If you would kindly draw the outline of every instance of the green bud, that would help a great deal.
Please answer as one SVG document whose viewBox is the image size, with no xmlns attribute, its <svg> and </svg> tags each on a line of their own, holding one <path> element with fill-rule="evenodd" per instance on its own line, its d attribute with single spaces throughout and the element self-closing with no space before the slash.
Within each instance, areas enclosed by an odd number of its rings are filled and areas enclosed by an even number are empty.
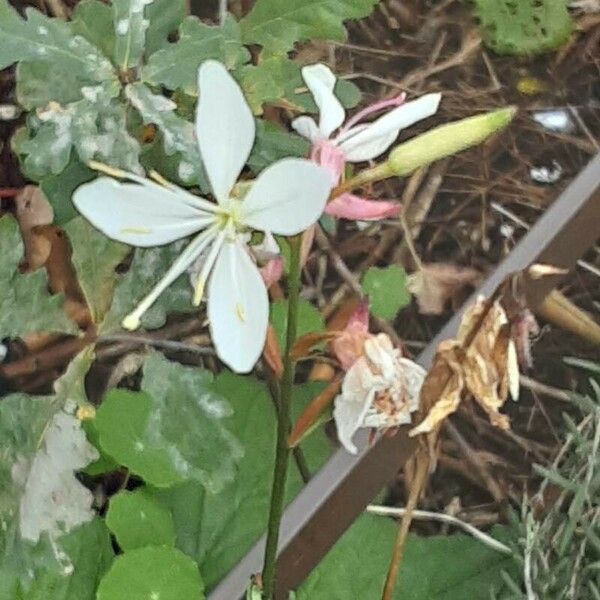
<svg viewBox="0 0 600 600">
<path fill-rule="evenodd" d="M 405 176 L 419 168 L 446 157 L 450 156 L 482 142 L 490 136 L 508 125 L 518 110 L 514 107 L 509 107 L 484 114 L 471 117 L 437 127 L 398 146 L 390 152 L 386 165 L 393 175 L 400 176 Z"/>
</svg>

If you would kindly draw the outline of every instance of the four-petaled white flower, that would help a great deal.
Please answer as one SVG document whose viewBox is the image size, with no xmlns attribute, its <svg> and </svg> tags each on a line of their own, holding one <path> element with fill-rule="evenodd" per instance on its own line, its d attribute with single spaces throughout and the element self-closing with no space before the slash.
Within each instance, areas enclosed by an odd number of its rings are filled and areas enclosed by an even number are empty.
<svg viewBox="0 0 600 600">
<path fill-rule="evenodd" d="M 347 371 L 343 381 L 341 393 L 335 398 L 333 415 L 336 423 L 338 438 L 348 452 L 355 454 L 358 450 L 351 439 L 359 428 L 387 429 L 411 423 L 411 413 L 418 409 L 420 392 L 426 373 L 424 369 L 414 362 L 401 356 L 400 350 L 394 347 L 387 334 L 369 335 L 364 342 L 363 355 L 358 358 Z"/>
<path fill-rule="evenodd" d="M 197 107 L 196 128 L 200 152 L 217 204 L 172 185 L 167 187 L 134 175 L 118 173 L 133 183 L 121 183 L 103 176 L 75 191 L 73 200 L 78 210 L 107 236 L 134 246 L 145 247 L 164 245 L 193 234 L 197 234 L 156 286 L 123 322 L 124 328 L 133 329 L 140 325 L 140 318 L 162 292 L 203 254 L 205 258 L 195 286 L 194 303 L 199 304 L 208 281 L 208 317 L 213 341 L 219 357 L 236 372 L 249 372 L 258 359 L 264 345 L 268 321 L 268 297 L 264 282 L 248 251 L 247 232 L 253 229 L 283 235 L 297 234 L 316 222 L 323 211 L 331 186 L 329 173 L 309 160 L 290 158 L 275 162 L 258 176 L 243 199 L 235 197 L 234 185 L 249 156 L 255 137 L 255 123 L 241 90 L 222 64 L 215 61 L 205 61 L 198 70 L 200 97 Z"/>
<path fill-rule="evenodd" d="M 428 94 L 406 103 L 404 94 L 392 99 L 377 102 L 356 114 L 343 125 L 345 118 L 345 110 L 334 93 L 336 78 L 329 68 L 321 63 L 302 68 L 302 76 L 314 99 L 319 111 L 319 122 L 317 126 L 313 118 L 306 116 L 297 117 L 292 123 L 293 128 L 312 143 L 311 159 L 329 170 L 333 185 L 337 185 L 343 173 L 345 163 L 371 160 L 383 154 L 395 140 L 401 130 L 434 114 L 437 110 L 441 97 L 438 93 Z M 393 216 L 399 212 L 400 204 L 389 201 L 373 201 L 347 192 L 338 196 L 326 206 L 326 212 L 334 216 L 351 219 L 372 220 Z M 372 122 L 360 122 L 366 117 L 389 107 L 393 108 Z"/>
</svg>

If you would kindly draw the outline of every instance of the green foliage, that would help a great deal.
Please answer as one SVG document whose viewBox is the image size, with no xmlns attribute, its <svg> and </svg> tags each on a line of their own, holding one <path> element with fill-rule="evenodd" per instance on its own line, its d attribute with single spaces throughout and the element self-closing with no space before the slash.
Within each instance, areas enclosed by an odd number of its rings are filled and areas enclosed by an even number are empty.
<svg viewBox="0 0 600 600">
<path fill-rule="evenodd" d="M 71 26 L 74 33 L 81 35 L 89 42 L 101 50 L 105 57 L 110 57 L 114 54 L 115 38 L 111 6 L 98 0 L 81 0 L 75 7 L 72 16 Z"/>
<path fill-rule="evenodd" d="M 320 312 L 311 304 L 305 300 L 300 300 L 298 307 L 298 314 L 297 337 L 313 332 L 323 331 L 325 328 L 324 320 Z M 272 303 L 270 309 L 270 320 L 277 337 L 281 351 L 283 352 L 285 348 L 285 334 L 287 327 L 287 322 L 288 304 L 287 300 L 279 300 Z"/>
<path fill-rule="evenodd" d="M 370 311 L 373 315 L 386 320 L 393 320 L 398 312 L 410 303 L 410 295 L 406 286 L 407 274 L 401 266 L 391 265 L 383 268 L 371 267 L 367 270 L 362 279 L 362 288 L 369 297 Z"/>
<path fill-rule="evenodd" d="M 144 14 L 145 6 L 153 0 L 112 0 L 112 6 L 115 40 L 113 59 L 115 65 L 124 72 L 139 65 L 143 54 L 145 42 L 145 34 L 148 23 Z"/>
<path fill-rule="evenodd" d="M 180 89 L 190 94 L 197 94 L 197 74 L 200 64 L 207 59 L 216 59 L 226 65 L 228 69 L 233 69 L 247 62 L 250 56 L 248 51 L 242 45 L 240 27 L 233 17 L 229 16 L 222 26 L 208 26 L 195 17 L 187 17 L 180 26 L 178 43 L 168 45 L 154 54 L 142 71 L 142 80 L 153 85 L 162 85 L 169 89 Z"/>
<path fill-rule="evenodd" d="M 102 580 L 98 589 L 97 600 L 204 600 L 203 585 L 196 564 L 189 558 L 174 548 L 149 546 L 127 552 L 116 559 L 108 572 Z"/>
<path fill-rule="evenodd" d="M 234 566 L 262 533 L 266 527 L 275 445 L 275 417 L 273 403 L 265 385 L 250 377 L 224 372 L 216 377 L 215 390 L 232 404 L 233 412 L 227 423 L 229 428 L 245 449 L 245 455 L 239 463 L 237 477 L 217 494 L 209 494 L 197 483 L 191 482 L 166 490 L 156 490 L 155 494 L 172 512 L 175 524 L 178 548 L 198 561 L 206 585 L 209 590 Z M 313 473 L 322 465 L 331 450 L 323 432 L 316 432 L 303 447 L 309 468 Z M 296 388 L 292 399 L 296 415 L 321 388 L 320 383 Z M 298 491 L 302 484 L 296 468 L 292 463 L 288 483 L 289 500 Z"/>
<path fill-rule="evenodd" d="M 75 333 L 76 326 L 68 320 L 63 311 L 63 298 L 59 295 L 50 296 L 47 290 L 48 283 L 45 272 L 41 270 L 31 273 L 23 274 L 19 273 L 19 264 L 23 256 L 23 245 L 19 228 L 13 217 L 7 215 L 0 219 L 0 290 L 0 338 L 8 336 L 17 337 L 33 332 L 58 332 Z"/>
<path fill-rule="evenodd" d="M 118 276 L 111 307 L 100 328 L 103 334 L 112 333 L 121 329 L 121 320 L 134 309 L 179 255 L 186 244 L 186 241 L 178 241 L 168 245 L 145 249 L 135 249 L 133 259 L 129 269 L 125 274 Z M 182 312 L 194 310 L 191 301 L 191 288 L 187 275 L 183 275 L 166 289 L 143 316 L 141 322 L 144 329 L 155 329 L 164 325 L 168 313 L 178 311 Z"/>
<path fill-rule="evenodd" d="M 473 0 L 476 14 L 481 24 L 486 45 L 499 54 L 524 55 L 533 55 L 557 48 L 568 40 L 573 27 L 572 20 L 568 10 L 569 0 Z"/>
<path fill-rule="evenodd" d="M 244 44 L 260 44 L 269 53 L 284 53 L 292 49 L 296 42 L 306 40 L 326 39 L 342 41 L 346 38 L 346 31 L 343 25 L 343 20 L 360 18 L 369 15 L 378 0 L 257 0 L 251 12 L 240 22 Z"/>
<path fill-rule="evenodd" d="M 149 495 L 142 488 L 133 492 L 123 491 L 114 496 L 110 500 L 109 508 L 106 515 L 106 524 L 115 536 L 118 544 L 123 551 L 128 551 L 146 546 L 173 546 L 175 539 L 174 525 L 170 512 Z"/>
<path fill-rule="evenodd" d="M 157 353 L 152 353 L 145 359 L 141 393 L 114 389 L 105 398 L 96 415 L 96 423 L 101 447 L 111 456 L 153 485 L 163 487 L 189 479 L 197 480 L 211 492 L 217 492 L 234 477 L 235 468 L 243 453 L 239 443 L 226 426 L 226 419 L 231 413 L 230 405 L 215 388 L 212 373 L 170 362 Z"/>
<path fill-rule="evenodd" d="M 510 564 L 511 559 L 464 535 L 425 537 L 410 536 L 407 543 L 394 596 L 399 600 L 459 600 L 488 598 L 493 587 L 498 588 L 502 579 L 502 570 Z M 346 600 L 351 597 L 363 600 L 379 600 L 389 563 L 389 554 L 393 545 L 397 525 L 390 519 L 368 515 L 363 515 L 355 522 L 297 591 L 296 600 L 311 600 L 324 597 L 330 600 Z"/>
<path fill-rule="evenodd" d="M 146 8 L 146 16 L 148 20 L 148 26 L 146 33 L 145 53 L 148 57 L 164 47 L 168 44 L 168 35 L 176 31 L 184 19 L 186 11 L 186 0 L 154 0 Z"/>
<path fill-rule="evenodd" d="M 77 217 L 69 222 L 65 228 L 72 246 L 72 261 L 76 271 L 79 284 L 83 292 L 92 316 L 94 323 L 99 324 L 109 310 L 117 277 L 115 270 L 127 255 L 130 248 L 124 244 L 109 239 L 92 226 L 89 222 L 82 217 Z"/>
<path fill-rule="evenodd" d="M 248 165 L 254 173 L 258 173 L 278 159 L 289 156 L 302 157 L 307 156 L 310 148 L 309 142 L 305 139 L 295 134 L 290 133 L 271 123 L 260 120 L 256 120 L 256 141 L 248 160 Z"/>
<path fill-rule="evenodd" d="M 96 600 L 96 591 L 99 581 L 109 567 L 113 559 L 113 553 L 109 532 L 101 519 L 97 518 L 60 537 L 53 548 L 48 538 L 41 539 L 36 545 L 15 541 L 6 553 L 0 552 L 0 600 Z M 62 553 L 57 557 L 57 547 Z M 0 536 L 8 534 L 0 531 Z"/>
</svg>

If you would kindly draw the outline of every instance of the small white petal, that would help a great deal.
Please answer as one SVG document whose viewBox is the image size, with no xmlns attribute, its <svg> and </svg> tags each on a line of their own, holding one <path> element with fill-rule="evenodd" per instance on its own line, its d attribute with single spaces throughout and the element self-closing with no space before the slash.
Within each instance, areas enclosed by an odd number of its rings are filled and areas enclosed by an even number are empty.
<svg viewBox="0 0 600 600">
<path fill-rule="evenodd" d="M 267 291 L 258 269 L 249 256 L 244 244 L 237 239 L 224 241 L 209 282 L 208 297 L 208 315 L 213 343 L 220 359 L 236 372 L 245 373 L 251 370 L 260 356 L 265 343 L 268 321 L 268 300 Z"/>
<path fill-rule="evenodd" d="M 343 107 L 333 92 L 335 86 L 336 80 L 335 76 L 328 67 L 322 64 L 313 64 L 315 65 L 305 66 L 302 70 L 302 76 L 314 99 L 319 109 L 319 129 L 325 138 L 329 138 L 332 132 L 342 124 L 345 118 L 345 112 Z"/>
<path fill-rule="evenodd" d="M 331 188 L 331 178 L 328 171 L 308 160 L 303 159 L 287 158 L 273 164 L 261 172 L 242 203 L 240 217 L 243 223 L 252 228 L 280 235 L 293 235 L 306 229 L 318 220 L 324 210 Z"/>
<path fill-rule="evenodd" d="M 418 99 L 402 105 L 390 111 L 367 126 L 362 128 L 354 135 L 345 135 L 343 141 L 339 142 L 339 146 L 344 152 L 346 159 L 351 162 L 358 162 L 375 158 L 385 151 L 395 140 L 400 130 L 434 114 L 437 110 L 441 98 L 441 94 L 428 94 Z"/>
<path fill-rule="evenodd" d="M 135 246 L 144 247 L 163 245 L 187 236 L 211 224 L 215 219 L 212 213 L 191 205 L 189 194 L 164 187 L 147 180 L 141 180 L 137 183 L 121 183 L 108 177 L 102 177 L 81 186 L 73 194 L 73 201 L 77 209 L 96 227 L 110 238 Z"/>
<path fill-rule="evenodd" d="M 213 60 L 207 60 L 201 64 L 198 75 L 199 97 L 196 114 L 196 131 L 201 155 L 214 195 L 220 203 L 227 198 L 250 153 L 255 137 L 255 122 L 241 89 L 222 64 Z"/>
<path fill-rule="evenodd" d="M 323 137 L 322 136 L 317 125 L 312 117 L 302 116 L 293 120 L 291 124 L 293 129 L 299 134 L 313 143 L 314 143 Z"/>
<path fill-rule="evenodd" d="M 520 385 L 520 374 L 518 361 L 518 357 L 516 349 L 515 342 L 511 339 L 509 342 L 507 352 L 507 372 L 510 395 L 515 402 L 519 399 Z"/>
</svg>

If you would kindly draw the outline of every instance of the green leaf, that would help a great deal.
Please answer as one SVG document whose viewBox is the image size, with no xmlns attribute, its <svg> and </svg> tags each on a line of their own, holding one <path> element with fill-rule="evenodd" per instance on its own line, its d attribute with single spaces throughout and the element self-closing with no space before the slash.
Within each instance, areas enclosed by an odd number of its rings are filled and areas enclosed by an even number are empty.
<svg viewBox="0 0 600 600">
<path fill-rule="evenodd" d="M 140 302 L 164 274 L 181 252 L 188 242 L 184 241 L 178 241 L 168 245 L 145 249 L 135 249 L 133 260 L 127 273 L 118 277 L 111 307 L 100 329 L 102 334 L 108 334 L 120 330 L 122 321 Z M 171 312 L 185 312 L 193 311 L 191 287 L 188 277 L 184 274 L 165 290 L 143 316 L 141 320 L 142 327 L 146 329 L 155 329 L 161 327 L 165 324 L 167 315 Z"/>
<path fill-rule="evenodd" d="M 392 320 L 401 309 L 409 304 L 411 298 L 406 286 L 407 275 L 403 268 L 396 265 L 391 265 L 383 268 L 371 267 L 367 270 L 362 279 L 362 288 L 369 297 L 370 311 L 373 315 L 386 320 Z"/>
<path fill-rule="evenodd" d="M 15 9 L 10 6 L 6 0 L 0 0 L 0 33 L 2 40 L 0 47 L 0 70 L 18 61 L 40 61 L 50 64 L 55 63 L 61 66 L 64 72 L 71 72 L 83 81 L 94 82 L 116 81 L 116 76 L 109 60 L 93 45 L 80 35 L 73 35 L 70 25 L 59 19 L 50 19 L 35 9 L 29 8 L 26 12 L 27 20 L 22 19 Z"/>
<path fill-rule="evenodd" d="M 344 108 L 353 108 L 358 105 L 362 97 L 360 89 L 351 81 L 338 78 L 334 88 L 334 93 Z M 294 84 L 294 90 L 299 88 L 305 91 L 298 92 L 288 95 L 288 101 L 297 106 L 304 112 L 313 113 L 317 113 L 318 109 L 313 97 L 306 89 L 305 84 L 301 79 Z"/>
<path fill-rule="evenodd" d="M 308 155 L 310 148 L 310 143 L 305 139 L 295 134 L 290 133 L 271 123 L 258 119 L 256 122 L 256 139 L 247 163 L 254 173 L 258 173 L 277 160 L 286 157 L 304 157 Z"/>
<path fill-rule="evenodd" d="M 191 482 L 166 490 L 154 490 L 154 494 L 172 511 L 177 537 L 177 546 L 198 562 L 208 589 L 212 588 L 238 561 L 264 531 L 268 513 L 275 444 L 275 418 L 273 402 L 264 384 L 251 377 L 222 372 L 215 380 L 215 390 L 230 402 L 234 411 L 227 425 L 242 443 L 246 452 L 239 464 L 236 478 L 217 494 L 209 494 L 197 483 Z M 314 473 L 324 463 L 330 451 L 330 445 L 322 432 L 316 432 L 303 447 L 309 467 Z M 295 389 L 293 397 L 294 411 L 297 415 L 320 388 L 321 383 Z M 288 480 L 288 501 L 302 486 L 296 467 L 291 464 Z"/>
<path fill-rule="evenodd" d="M 165 150 L 168 156 L 178 153 L 180 160 L 178 167 L 178 177 L 188 185 L 197 184 L 205 191 L 209 190 L 208 182 L 202 166 L 194 125 L 179 116 L 174 112 L 176 104 L 162 95 L 152 93 L 150 89 L 142 83 L 138 82 L 126 87 L 125 92 L 126 96 L 134 107 L 139 111 L 145 123 L 151 123 L 157 126 L 162 135 Z"/>
<path fill-rule="evenodd" d="M 343 25 L 343 20 L 363 18 L 369 14 L 378 0 L 257 0 L 249 14 L 240 21 L 244 44 L 260 44 L 270 53 L 284 53 L 292 49 L 297 41 L 322 39 L 343 41 L 346 37 L 346 31 Z"/>
<path fill-rule="evenodd" d="M 146 547 L 130 551 L 118 557 L 102 580 L 98 589 L 97 600 L 204 600 L 203 585 L 196 563 L 175 548 L 161 547 Z"/>
<path fill-rule="evenodd" d="M 50 174 L 58 174 L 66 168 L 71 158 L 71 152 L 74 147 L 81 162 L 86 163 L 93 159 L 128 171 L 139 172 L 141 168 L 139 163 L 140 145 L 129 133 L 127 127 L 128 122 L 125 105 L 112 98 L 109 90 L 101 86 L 91 86 L 83 89 L 85 99 L 63 106 L 52 102 L 45 110 L 29 115 L 26 131 L 20 130 L 13 139 L 13 150 L 22 156 L 24 170 L 29 177 L 38 180 Z"/>
<path fill-rule="evenodd" d="M 62 536 L 52 544 L 48 538 L 44 538 L 35 545 L 20 541 L 15 537 L 9 550 L 5 554 L 0 553 L 0 599 L 8 600 L 95 600 L 98 583 L 113 561 L 113 554 L 109 532 L 101 519 L 96 518 L 91 522 L 81 526 Z M 18 532 L 0 531 L 0 536 L 5 535 Z"/>
<path fill-rule="evenodd" d="M 149 56 L 158 50 L 168 45 L 168 35 L 173 32 L 176 32 L 185 17 L 186 11 L 186 0 L 155 0 L 146 7 L 146 16 L 149 22 L 148 28 L 146 34 L 145 55 Z"/>
<path fill-rule="evenodd" d="M 54 213 L 54 224 L 63 225 L 75 217 L 79 214 L 72 203 L 72 196 L 75 190 L 81 185 L 91 180 L 96 177 L 96 173 L 74 158 L 61 173 L 57 175 L 48 175 L 40 180 L 40 186 L 52 206 Z"/>
<path fill-rule="evenodd" d="M 308 301 L 301 299 L 298 306 L 298 314 L 297 337 L 313 332 L 323 331 L 325 328 L 324 320 L 320 312 L 311 304 Z M 281 351 L 285 350 L 285 334 L 287 327 L 287 320 L 288 304 L 287 300 L 278 300 L 270 305 L 270 320 L 275 330 Z"/>
<path fill-rule="evenodd" d="M 93 518 L 91 493 L 75 478 L 74 472 L 84 467 L 97 457 L 97 452 L 87 441 L 78 421 L 71 413 L 82 402 L 83 378 L 91 363 L 92 353 L 88 349 L 73 360 L 66 372 L 55 384 L 54 396 L 34 397 L 23 394 L 13 394 L 4 398 L 0 404 L 0 433 L 2 460 L 0 464 L 0 557 L 9 557 L 15 552 L 14 561 L 19 560 L 17 549 L 31 548 L 48 533 L 54 540 Z"/>
<path fill-rule="evenodd" d="M 173 522 L 170 512 L 142 489 L 133 492 L 123 491 L 110 498 L 109 508 L 106 515 L 106 524 L 114 535 L 121 549 L 127 551 L 145 546 L 154 545 L 174 546 L 175 534 Z"/>
<path fill-rule="evenodd" d="M 394 598 L 405 600 L 460 600 L 489 598 L 493 586 L 499 587 L 502 580 L 502 570 L 510 566 L 512 559 L 495 551 L 464 535 L 423 537 L 409 536 L 402 561 Z M 312 600 L 320 597 L 329 600 L 346 600 L 351 597 L 363 600 L 378 600 L 381 596 L 381 591 L 389 564 L 389 557 L 394 541 L 397 525 L 390 519 L 363 514 L 347 531 L 297 591 L 296 600 Z"/>
<path fill-rule="evenodd" d="M 144 8 L 153 0 L 112 0 L 112 8 L 115 37 L 114 62 L 121 71 L 136 67 L 140 64 L 144 50 L 146 29 L 149 23 L 144 14 Z"/>
<path fill-rule="evenodd" d="M 145 359 L 141 393 L 114 390 L 108 394 L 97 412 L 96 423 L 102 448 L 111 456 L 153 485 L 163 487 L 188 479 L 195 479 L 212 492 L 217 492 L 234 477 L 236 466 L 243 454 L 239 443 L 226 427 L 226 419 L 231 413 L 231 406 L 215 389 L 212 374 L 206 370 L 184 366 L 166 360 L 158 353 L 152 353 Z"/>
<path fill-rule="evenodd" d="M 18 267 L 23 255 L 23 244 L 18 225 L 13 217 L 8 215 L 0 218 L 0 290 L 0 337 L 17 337 L 33 332 L 60 332 L 73 333 L 77 331 L 76 327 L 65 315 L 63 309 L 63 299 L 61 295 L 50 296 L 47 290 L 48 284 L 45 272 L 41 270 L 32 273 L 20 274 Z"/>
<path fill-rule="evenodd" d="M 249 61 L 249 53 L 242 45 L 239 24 L 229 15 L 222 26 L 208 26 L 195 17 L 187 17 L 181 24 L 178 41 L 158 51 L 151 56 L 142 71 L 142 80 L 153 85 L 162 85 L 172 90 L 182 88 L 186 93 L 197 94 L 197 75 L 200 64 L 209 58 L 218 60 L 231 70 Z"/>
<path fill-rule="evenodd" d="M 81 0 L 75 7 L 72 16 L 71 25 L 73 32 L 82 36 L 95 46 L 101 50 L 105 56 L 112 57 L 114 52 L 115 40 L 115 35 L 113 25 L 112 11 L 110 6 L 98 0 Z"/>
<path fill-rule="evenodd" d="M 475 12 L 481 24 L 486 45 L 499 54 L 522 55 L 538 54 L 558 47 L 568 40 L 573 28 L 573 22 L 568 10 L 569 0 L 474 0 Z"/>
<path fill-rule="evenodd" d="M 131 249 L 126 245 L 109 239 L 82 217 L 77 217 L 66 224 L 65 228 L 72 246 L 72 261 L 76 271 L 79 283 L 91 312 L 94 323 L 99 324 L 109 310 L 112 302 L 113 293 L 117 279 L 116 268 L 128 254 Z"/>
</svg>

